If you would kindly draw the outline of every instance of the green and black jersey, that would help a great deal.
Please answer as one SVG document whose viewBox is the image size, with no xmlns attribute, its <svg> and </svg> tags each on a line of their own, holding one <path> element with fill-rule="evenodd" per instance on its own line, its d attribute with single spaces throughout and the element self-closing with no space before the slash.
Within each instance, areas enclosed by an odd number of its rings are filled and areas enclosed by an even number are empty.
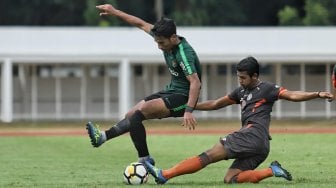
<svg viewBox="0 0 336 188">
<path fill-rule="evenodd" d="M 194 73 L 197 73 L 200 80 L 201 80 L 201 69 L 200 62 L 196 53 L 194 50 L 186 40 L 184 37 L 178 37 L 181 41 L 177 47 L 170 52 L 163 52 L 165 60 L 171 75 L 171 82 L 167 85 L 165 90 L 170 92 L 183 94 L 187 96 L 189 95 L 190 83 L 187 79 L 186 76 L 190 75 Z"/>
</svg>

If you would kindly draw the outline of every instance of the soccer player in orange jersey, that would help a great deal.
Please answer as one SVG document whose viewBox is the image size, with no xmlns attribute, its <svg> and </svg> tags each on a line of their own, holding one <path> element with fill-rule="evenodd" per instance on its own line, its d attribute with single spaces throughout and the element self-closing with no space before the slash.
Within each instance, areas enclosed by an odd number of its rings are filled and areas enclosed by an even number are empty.
<svg viewBox="0 0 336 188">
<path fill-rule="evenodd" d="M 182 175 L 196 172 L 204 168 L 208 165 L 223 160 L 234 159 L 224 178 L 224 183 L 246 183 L 244 182 L 256 183 L 266 178 L 274 176 L 283 178 L 290 181 L 292 178 L 291 174 L 285 169 L 277 161 L 273 161 L 268 168 L 262 169 L 256 169 L 268 156 L 270 149 L 270 140 L 269 129 L 271 117 L 271 113 L 274 102 L 280 99 L 297 102 L 310 100 L 319 98 L 324 99 L 333 100 L 334 97 L 332 93 L 321 91 L 310 92 L 300 91 L 291 91 L 272 83 L 260 80 L 259 77 L 259 63 L 254 57 L 248 57 L 237 63 L 237 74 L 240 86 L 229 94 L 220 98 L 203 102 L 197 104 L 196 110 L 216 110 L 230 105 L 237 104 L 241 105 L 241 120 L 242 126 L 240 130 L 227 135 L 220 138 L 219 142 L 209 149 L 197 156 L 192 157 L 180 162 L 170 169 L 162 169 L 155 167 L 149 163 L 145 163 L 149 171 L 155 178 L 157 183 L 161 184 L 165 183 L 171 178 Z"/>
</svg>

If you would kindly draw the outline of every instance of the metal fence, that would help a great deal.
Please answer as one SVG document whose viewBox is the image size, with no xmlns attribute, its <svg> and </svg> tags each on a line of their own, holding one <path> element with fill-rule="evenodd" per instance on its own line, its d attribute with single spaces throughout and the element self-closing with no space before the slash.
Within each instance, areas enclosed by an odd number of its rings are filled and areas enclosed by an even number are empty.
<svg viewBox="0 0 336 188">
<path fill-rule="evenodd" d="M 128 109 L 146 96 L 162 89 L 170 80 L 170 75 L 165 66 L 159 63 L 155 64 L 133 64 L 128 61 L 109 63 L 78 63 L 74 64 L 40 63 L 18 63 L 7 60 L 2 67 L 1 107 L 2 120 L 8 122 L 15 120 L 71 120 L 96 119 L 113 120 L 121 118 Z M 302 63 L 292 64 L 271 63 L 261 65 L 261 79 L 279 84 L 290 90 L 299 90 L 314 91 L 331 90 L 330 75 L 332 64 L 306 64 Z M 227 94 L 238 86 L 234 63 L 210 63 L 202 62 L 203 74 L 203 79 L 200 101 L 217 98 Z M 312 117 L 329 118 L 336 115 L 335 104 L 317 99 L 311 101 L 298 103 L 279 100 L 276 104 L 272 115 L 276 118 L 287 118 L 291 117 L 300 118 Z M 223 118 L 227 119 L 238 118 L 240 114 L 239 104 L 219 110 L 210 112 L 194 112 L 198 118 Z"/>
<path fill-rule="evenodd" d="M 164 64 L 162 55 L 152 38 L 135 28 L 60 27 L 0 27 L 1 99 L 1 119 L 4 123 L 19 120 L 73 120 L 102 119 L 106 120 L 122 118 L 129 108 L 144 97 L 163 88 L 170 80 L 170 76 Z M 255 56 L 261 63 L 261 79 L 273 82 L 292 90 L 303 90 L 310 91 L 331 90 L 330 75 L 332 65 L 336 63 L 336 27 L 196 27 L 188 28 L 180 27 L 177 32 L 187 39 L 197 52 L 201 61 L 203 71 L 202 86 L 200 101 L 216 98 L 227 94 L 238 85 L 234 65 L 241 59 L 249 55 Z M 320 99 L 298 103 L 283 101 L 279 101 L 275 104 L 272 115 L 276 118 L 305 118 L 309 117 L 330 118 L 336 115 L 335 103 L 330 103 Z M 239 118 L 240 114 L 239 106 L 235 105 L 224 109 L 208 112 L 195 111 L 195 115 L 199 118 Z"/>
</svg>

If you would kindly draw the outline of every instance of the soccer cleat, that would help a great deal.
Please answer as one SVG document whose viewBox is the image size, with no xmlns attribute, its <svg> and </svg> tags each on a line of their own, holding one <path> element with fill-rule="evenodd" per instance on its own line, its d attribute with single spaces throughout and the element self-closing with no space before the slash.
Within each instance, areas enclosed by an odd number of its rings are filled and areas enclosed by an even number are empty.
<svg viewBox="0 0 336 188">
<path fill-rule="evenodd" d="M 149 173 L 154 177 L 157 184 L 164 184 L 169 180 L 164 177 L 163 178 L 162 171 L 162 170 L 158 168 L 157 168 L 150 163 L 149 161 L 145 161 L 145 165 Z"/>
<path fill-rule="evenodd" d="M 92 122 L 88 122 L 86 125 L 86 128 L 88 132 L 91 142 L 92 146 L 95 147 L 99 147 L 101 145 L 105 142 L 105 139 L 103 137 L 98 125 L 94 125 Z"/>
<path fill-rule="evenodd" d="M 145 162 L 148 161 L 151 165 L 155 166 L 155 160 L 151 157 L 150 156 L 145 158 L 141 158 L 137 161 L 140 163 L 144 164 L 145 166 Z"/>
<path fill-rule="evenodd" d="M 277 161 L 273 161 L 270 165 L 270 167 L 272 170 L 274 176 L 276 177 L 280 177 L 284 178 L 289 181 L 293 180 L 291 175 L 286 169 L 282 168 L 279 162 Z"/>
</svg>

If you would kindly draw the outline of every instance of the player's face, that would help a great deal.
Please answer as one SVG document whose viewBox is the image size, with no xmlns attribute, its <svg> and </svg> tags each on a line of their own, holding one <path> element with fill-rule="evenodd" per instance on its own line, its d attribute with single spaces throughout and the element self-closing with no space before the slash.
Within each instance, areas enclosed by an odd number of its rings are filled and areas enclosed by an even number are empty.
<svg viewBox="0 0 336 188">
<path fill-rule="evenodd" d="M 162 50 L 163 51 L 168 51 L 172 50 L 175 46 L 174 42 L 173 42 L 172 38 L 167 38 L 160 36 L 155 36 L 154 39 L 157 44 L 158 44 L 158 48 Z"/>
<path fill-rule="evenodd" d="M 253 78 L 254 77 L 248 76 L 250 75 L 246 72 L 248 71 L 237 71 L 237 75 L 239 83 L 242 87 L 246 88 L 250 88 L 254 86 L 255 82 Z"/>
</svg>

